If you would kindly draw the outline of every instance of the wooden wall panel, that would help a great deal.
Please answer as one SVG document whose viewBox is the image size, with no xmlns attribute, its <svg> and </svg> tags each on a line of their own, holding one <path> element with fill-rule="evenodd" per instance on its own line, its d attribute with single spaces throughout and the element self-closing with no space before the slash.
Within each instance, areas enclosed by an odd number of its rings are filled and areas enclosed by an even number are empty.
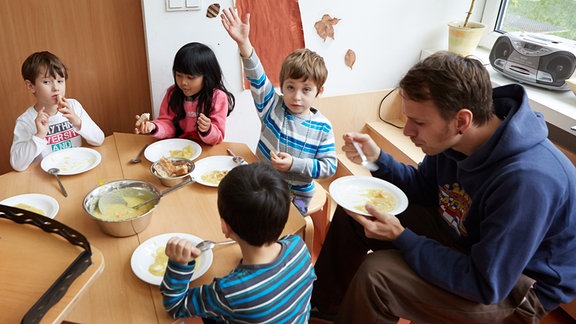
<svg viewBox="0 0 576 324">
<path fill-rule="evenodd" d="M 107 135 L 115 131 L 133 132 L 134 115 L 151 111 L 149 82 L 141 4 L 141 0 L 54 0 L 50 1 L 36 0 L 20 0 L 18 1 L 0 1 L 0 43 L 2 47 L 0 59 L 4 67 L 0 76 L 0 98 L 3 98 L 3 112 L 4 126 L 0 130 L 0 173 L 10 172 L 9 152 L 13 137 L 14 121 L 25 109 L 34 103 L 34 97 L 26 89 L 20 72 L 22 63 L 29 54 L 38 51 L 48 50 L 61 58 L 69 69 L 69 78 L 67 82 L 66 96 L 80 101 L 84 107 Z"/>
</svg>

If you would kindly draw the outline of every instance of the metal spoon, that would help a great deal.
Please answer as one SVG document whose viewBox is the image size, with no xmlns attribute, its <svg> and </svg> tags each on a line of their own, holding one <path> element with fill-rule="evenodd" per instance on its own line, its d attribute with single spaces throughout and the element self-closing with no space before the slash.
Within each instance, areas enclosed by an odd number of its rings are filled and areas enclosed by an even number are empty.
<svg viewBox="0 0 576 324">
<path fill-rule="evenodd" d="M 232 150 L 228 148 L 227 151 L 232 157 L 233 162 L 234 162 L 239 165 L 245 163 L 245 160 L 240 156 L 235 155 L 232 151 Z"/>
<path fill-rule="evenodd" d="M 134 164 L 142 162 L 141 161 L 141 157 L 143 153 L 148 146 L 150 144 L 146 144 L 138 153 L 138 155 L 130 160 L 130 163 Z"/>
<path fill-rule="evenodd" d="M 370 171 L 375 171 L 379 168 L 377 164 L 373 162 L 368 161 L 367 158 L 359 145 L 356 141 L 352 141 L 352 143 L 360 156 L 362 160 L 361 164 L 362 166 Z"/>
<path fill-rule="evenodd" d="M 191 183 L 195 182 L 195 178 L 190 177 L 189 178 L 178 184 L 167 189 L 163 191 L 157 196 L 140 203 L 131 207 L 132 208 L 137 209 L 151 202 L 158 200 L 167 194 L 175 190 L 185 186 Z"/>
<path fill-rule="evenodd" d="M 197 248 L 201 250 L 202 253 L 211 249 L 216 245 L 223 244 L 229 244 L 236 243 L 236 241 L 232 240 L 231 240 L 216 242 L 209 240 L 204 240 L 197 244 L 196 247 Z"/>
<path fill-rule="evenodd" d="M 68 196 L 67 192 L 59 178 L 58 174 L 60 170 L 57 168 L 49 168 L 51 169 L 47 170 L 48 173 L 55 176 L 57 180 L 61 190 L 62 194 L 66 197 Z"/>
</svg>

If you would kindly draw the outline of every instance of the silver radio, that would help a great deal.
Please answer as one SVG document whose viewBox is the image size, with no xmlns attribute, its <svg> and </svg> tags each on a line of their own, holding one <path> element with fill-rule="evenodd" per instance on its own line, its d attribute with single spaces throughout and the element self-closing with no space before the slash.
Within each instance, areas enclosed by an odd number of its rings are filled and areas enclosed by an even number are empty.
<svg viewBox="0 0 576 324">
<path fill-rule="evenodd" d="M 489 56 L 490 63 L 494 69 L 506 76 L 519 82 L 554 90 L 570 90 L 564 80 L 572 78 L 576 67 L 576 42 L 546 35 L 537 35 L 522 33 L 508 33 L 499 37 L 494 44 Z"/>
</svg>

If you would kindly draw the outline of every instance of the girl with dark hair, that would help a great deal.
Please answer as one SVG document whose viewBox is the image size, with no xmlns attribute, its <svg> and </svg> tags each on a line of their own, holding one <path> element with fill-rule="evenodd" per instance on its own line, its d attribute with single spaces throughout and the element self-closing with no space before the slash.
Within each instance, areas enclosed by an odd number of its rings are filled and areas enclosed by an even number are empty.
<svg viewBox="0 0 576 324">
<path fill-rule="evenodd" d="M 140 115 L 136 116 L 137 121 L 135 130 L 137 134 L 149 134 L 158 139 L 173 138 L 189 138 L 203 142 L 210 145 L 214 145 L 224 141 L 226 118 L 234 108 L 236 98 L 224 87 L 221 68 L 214 53 L 208 46 L 195 42 L 184 45 L 176 54 L 172 68 L 175 84 L 169 87 L 161 104 L 158 118 L 152 121 L 141 119 Z"/>
</svg>

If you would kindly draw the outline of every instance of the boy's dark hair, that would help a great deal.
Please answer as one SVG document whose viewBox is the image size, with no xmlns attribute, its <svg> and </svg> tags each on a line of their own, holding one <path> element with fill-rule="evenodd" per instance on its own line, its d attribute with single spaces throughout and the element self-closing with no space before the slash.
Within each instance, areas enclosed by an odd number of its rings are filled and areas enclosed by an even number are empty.
<svg viewBox="0 0 576 324">
<path fill-rule="evenodd" d="M 63 62 L 55 55 L 47 51 L 32 53 L 22 64 L 21 72 L 24 80 L 27 80 L 34 83 L 42 68 L 45 68 L 46 76 L 50 76 L 54 78 L 61 77 L 68 78 L 68 74 L 67 69 Z"/>
<path fill-rule="evenodd" d="M 203 88 L 198 94 L 193 97 L 198 97 L 197 114 L 203 113 L 205 116 L 210 117 L 213 94 L 215 89 L 221 90 L 227 95 L 229 104 L 228 115 L 233 111 L 235 104 L 235 98 L 233 94 L 227 90 L 223 82 L 223 74 L 215 53 L 207 46 L 201 43 L 195 42 L 191 42 L 181 47 L 176 54 L 174 60 L 172 70 L 175 84 L 170 95 L 169 102 L 169 108 L 177 115 L 173 122 L 176 130 L 176 136 L 180 136 L 183 132 L 178 122 L 185 117 L 186 113 L 183 108 L 185 96 L 181 89 L 176 84 L 176 72 L 196 76 L 203 76 Z"/>
<path fill-rule="evenodd" d="M 258 246 L 277 241 L 287 221 L 291 202 L 289 188 L 279 172 L 268 163 L 262 162 L 257 162 L 246 165 L 241 165 L 233 169 L 223 178 L 218 187 L 218 208 L 220 215 L 237 235 L 251 245 Z"/>
<path fill-rule="evenodd" d="M 492 97 L 492 87 L 489 74 L 482 62 L 472 57 L 465 57 L 451 52 L 441 51 L 430 56 L 413 66 L 401 80 L 399 86 L 403 97 L 413 101 L 420 102 L 431 100 L 438 109 L 442 117 L 446 120 L 450 120 L 459 109 L 466 108 L 473 112 L 473 123 L 480 126 L 488 122 L 494 112 Z"/>
</svg>

